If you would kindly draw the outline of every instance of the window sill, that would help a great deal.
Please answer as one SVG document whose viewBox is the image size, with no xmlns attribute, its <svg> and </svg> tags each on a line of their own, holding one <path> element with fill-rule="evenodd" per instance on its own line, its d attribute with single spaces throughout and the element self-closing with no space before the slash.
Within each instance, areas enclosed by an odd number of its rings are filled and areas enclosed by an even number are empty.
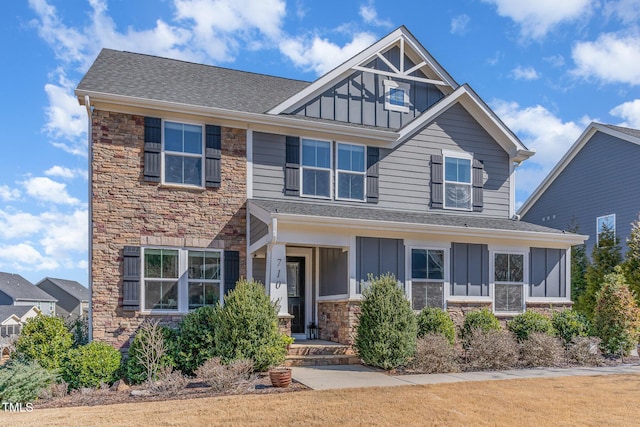
<svg viewBox="0 0 640 427">
<path fill-rule="evenodd" d="M 201 193 L 206 191 L 206 187 L 200 187 L 188 185 L 172 184 L 163 183 L 158 186 L 158 187 L 162 189 L 173 190 L 179 190 L 188 191 L 196 193 Z"/>
</svg>

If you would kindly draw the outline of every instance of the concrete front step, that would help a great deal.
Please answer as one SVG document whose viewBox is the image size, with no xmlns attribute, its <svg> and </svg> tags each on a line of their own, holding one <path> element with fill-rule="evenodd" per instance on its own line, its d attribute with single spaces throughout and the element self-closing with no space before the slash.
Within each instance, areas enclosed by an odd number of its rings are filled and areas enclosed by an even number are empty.
<svg viewBox="0 0 640 427">
<path fill-rule="evenodd" d="M 290 355 L 285 358 L 284 366 L 290 367 L 311 366 L 343 365 L 356 365 L 361 363 L 359 357 L 353 355 L 330 354 L 332 355 Z"/>
</svg>

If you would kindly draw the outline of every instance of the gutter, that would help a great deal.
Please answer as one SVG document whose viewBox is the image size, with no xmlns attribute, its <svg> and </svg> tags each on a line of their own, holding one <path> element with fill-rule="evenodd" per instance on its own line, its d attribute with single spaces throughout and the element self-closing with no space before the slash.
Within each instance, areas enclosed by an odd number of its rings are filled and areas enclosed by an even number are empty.
<svg viewBox="0 0 640 427">
<path fill-rule="evenodd" d="M 92 305 L 93 297 L 92 274 L 92 182 L 93 178 L 92 169 L 92 112 L 91 101 L 89 95 L 84 95 L 84 105 L 85 105 L 88 117 L 88 181 L 88 289 L 89 293 L 88 302 L 88 338 L 89 342 L 93 342 L 93 314 Z M 79 305 L 82 306 L 82 301 Z"/>
</svg>

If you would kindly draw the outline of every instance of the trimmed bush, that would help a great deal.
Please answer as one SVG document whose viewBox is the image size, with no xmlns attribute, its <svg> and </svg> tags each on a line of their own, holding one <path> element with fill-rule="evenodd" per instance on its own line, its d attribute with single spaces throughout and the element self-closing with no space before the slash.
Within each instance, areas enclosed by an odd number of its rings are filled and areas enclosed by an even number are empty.
<svg viewBox="0 0 640 427">
<path fill-rule="evenodd" d="M 158 369 L 157 380 L 150 383 L 150 387 L 152 391 L 167 395 L 174 395 L 187 386 L 188 380 L 181 371 L 175 369 L 171 366 L 166 365 Z"/>
<path fill-rule="evenodd" d="M 531 332 L 526 339 L 522 340 L 520 344 L 520 360 L 522 365 L 526 367 L 550 367 L 557 366 L 561 363 L 563 355 L 563 347 L 559 338 L 550 335 L 544 332 Z"/>
<path fill-rule="evenodd" d="M 434 333 L 428 333 L 417 340 L 415 355 L 410 365 L 411 369 L 425 373 L 442 373 L 457 372 L 459 369 L 456 360 L 456 354 L 453 346 L 447 337 L 442 334 Z"/>
<path fill-rule="evenodd" d="M 447 312 L 439 308 L 424 308 L 419 314 L 417 320 L 417 336 L 420 338 L 430 333 L 440 334 L 447 338 L 452 346 L 455 342 L 455 324 Z"/>
<path fill-rule="evenodd" d="M 509 331 L 511 331 L 519 342 L 526 340 L 533 333 L 543 333 L 551 335 L 554 332 L 552 323 L 550 319 L 542 314 L 532 311 L 527 311 L 517 315 L 511 321 L 507 322 L 507 327 Z"/>
<path fill-rule="evenodd" d="M 40 315 L 27 320 L 15 345 L 16 351 L 18 355 L 30 360 L 37 361 L 40 366 L 47 369 L 58 369 L 71 346 L 73 341 L 71 333 L 67 329 L 63 320 L 57 317 Z"/>
<path fill-rule="evenodd" d="M 489 309 L 483 308 L 483 309 L 471 311 L 466 314 L 464 320 L 463 325 L 460 331 L 460 336 L 463 343 L 463 347 L 467 348 L 468 342 L 476 328 L 486 332 L 493 330 L 497 331 L 502 329 L 497 318 Z"/>
<path fill-rule="evenodd" d="M 119 369 L 121 360 L 121 356 L 120 352 L 111 346 L 102 342 L 95 341 L 88 344 L 69 351 L 68 356 L 64 361 L 62 365 L 62 377 L 69 385 L 70 389 L 77 389 L 85 387 L 97 387 L 103 384 L 110 384 L 117 379 L 117 373 Z"/>
<path fill-rule="evenodd" d="M 185 316 L 180 325 L 178 331 L 178 337 L 179 349 L 176 358 L 176 366 L 185 374 L 192 375 L 199 366 L 215 355 L 215 327 L 217 311 L 217 307 L 204 306 L 206 307 L 201 307 Z"/>
<path fill-rule="evenodd" d="M 36 361 L 30 360 L 12 360 L 0 367 L 0 402 L 21 403 L 27 403 L 32 402 L 44 391 L 50 388 L 57 376 L 54 371 L 41 367 Z"/>
<path fill-rule="evenodd" d="M 493 329 L 485 330 L 479 327 L 473 329 L 468 338 L 468 345 L 466 351 L 466 370 L 499 370 L 512 368 L 517 365 L 518 361 L 519 351 L 517 343 L 513 336 L 509 331 Z"/>
<path fill-rule="evenodd" d="M 624 276 L 620 267 L 616 267 L 615 272 L 606 276 L 601 290 L 597 295 L 594 313 L 594 330 L 596 335 L 601 338 L 601 348 L 605 354 L 627 356 L 637 343 L 640 333 L 640 311 L 628 287 Z"/>
<path fill-rule="evenodd" d="M 569 361 L 578 365 L 595 366 L 603 365 L 602 364 L 604 360 L 600 348 L 600 338 L 594 337 L 588 337 L 578 336 L 573 338 L 566 350 L 566 354 Z"/>
<path fill-rule="evenodd" d="M 581 337 L 588 336 L 590 326 L 588 321 L 585 316 L 573 310 L 554 311 L 552 318 L 552 324 L 556 333 L 564 342 L 566 346 L 576 337 Z"/>
<path fill-rule="evenodd" d="M 124 368 L 125 375 L 131 384 L 139 384 L 156 380 L 160 369 L 168 366 L 172 367 L 175 365 L 171 351 L 177 344 L 177 335 L 175 331 L 169 328 L 159 326 L 158 322 L 147 321 L 143 323 L 137 332 L 128 350 L 128 356 Z"/>
<path fill-rule="evenodd" d="M 227 391 L 237 386 L 243 380 L 247 380 L 253 369 L 253 363 L 247 359 L 243 359 L 237 360 L 228 365 L 222 364 L 220 358 L 211 358 L 205 362 L 202 366 L 197 369 L 196 373 L 196 377 L 211 387 L 216 391 L 221 392 Z"/>
<path fill-rule="evenodd" d="M 237 282 L 235 289 L 229 292 L 224 299 L 224 306 L 218 310 L 216 326 L 214 333 L 216 350 L 215 354 L 220 356 L 223 363 L 227 364 L 240 359 L 249 359 L 253 361 L 255 370 L 265 371 L 271 366 L 280 364 L 284 361 L 286 354 L 286 344 L 285 335 L 279 332 L 276 306 L 265 292 L 264 285 L 254 281 L 243 279 Z"/>
</svg>

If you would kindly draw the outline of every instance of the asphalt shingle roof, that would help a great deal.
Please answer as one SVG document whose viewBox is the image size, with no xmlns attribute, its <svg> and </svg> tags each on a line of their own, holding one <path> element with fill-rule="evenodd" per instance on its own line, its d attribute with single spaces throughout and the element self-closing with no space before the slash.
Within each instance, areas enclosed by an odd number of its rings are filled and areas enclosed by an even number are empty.
<svg viewBox="0 0 640 427">
<path fill-rule="evenodd" d="M 253 199 L 249 202 L 272 213 L 276 213 L 333 218 L 355 219 L 392 222 L 400 223 L 433 225 L 483 229 L 565 234 L 564 231 L 525 222 L 512 220 L 505 218 L 497 218 L 467 215 L 430 213 L 426 212 L 412 212 L 329 204 L 272 200 Z"/>
<path fill-rule="evenodd" d="M 244 112 L 263 113 L 308 86 L 308 82 L 241 71 L 142 54 L 103 49 L 78 86 L 78 91 L 89 91 L 198 106 L 211 107 Z"/>
<path fill-rule="evenodd" d="M 46 277 L 43 281 L 47 280 L 58 286 L 61 289 L 69 294 L 75 298 L 79 301 L 88 301 L 89 297 L 89 290 L 83 285 L 76 281 L 62 279 L 52 278 Z"/>
<path fill-rule="evenodd" d="M 5 272 L 0 272 L 0 290 L 15 300 L 51 301 L 57 301 L 57 299 L 48 294 L 19 275 Z"/>
<path fill-rule="evenodd" d="M 0 324 L 12 315 L 15 315 L 21 318 L 26 313 L 34 307 L 32 306 L 14 306 L 0 305 Z"/>
<path fill-rule="evenodd" d="M 640 130 L 636 129 L 623 127 L 619 126 L 605 124 L 603 125 L 609 128 L 629 135 L 638 138 L 640 138 Z"/>
</svg>

